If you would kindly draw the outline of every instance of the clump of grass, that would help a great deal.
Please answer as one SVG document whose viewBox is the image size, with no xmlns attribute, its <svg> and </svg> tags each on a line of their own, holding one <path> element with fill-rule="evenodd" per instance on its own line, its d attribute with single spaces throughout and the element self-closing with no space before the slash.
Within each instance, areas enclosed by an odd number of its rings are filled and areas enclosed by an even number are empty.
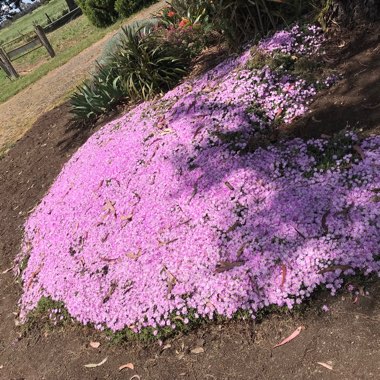
<svg viewBox="0 0 380 380">
<path fill-rule="evenodd" d="M 303 78 L 308 82 L 311 83 L 315 82 L 320 73 L 322 65 L 318 57 L 300 56 L 301 57 L 293 55 L 281 53 L 269 54 L 257 48 L 253 48 L 251 52 L 252 57 L 247 64 L 247 69 L 252 70 L 260 70 L 267 66 L 273 71 L 282 73 L 285 72 L 289 72 Z"/>
<path fill-rule="evenodd" d="M 309 155 L 313 157 L 315 161 L 313 166 L 313 170 L 305 174 L 308 177 L 312 176 L 314 172 L 324 172 L 330 169 L 339 168 L 343 169 L 350 166 L 354 161 L 359 159 L 360 155 L 354 149 L 356 142 L 352 133 L 345 131 L 341 131 L 330 138 L 318 140 L 320 142 L 311 141 L 308 145 L 307 150 Z"/>
<path fill-rule="evenodd" d="M 23 327 L 24 332 L 30 331 L 36 327 L 40 328 L 42 327 L 49 330 L 58 327 L 62 327 L 72 322 L 72 319 L 63 302 L 59 301 L 55 301 L 48 297 L 42 297 L 38 303 L 37 307 L 32 311 L 28 315 L 27 320 Z"/>
</svg>

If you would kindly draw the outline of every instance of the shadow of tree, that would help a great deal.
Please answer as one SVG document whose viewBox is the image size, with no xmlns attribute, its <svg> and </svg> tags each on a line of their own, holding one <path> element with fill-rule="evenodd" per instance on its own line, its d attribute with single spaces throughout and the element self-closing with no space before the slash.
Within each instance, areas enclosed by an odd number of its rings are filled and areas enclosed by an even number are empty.
<svg viewBox="0 0 380 380">
<path fill-rule="evenodd" d="M 310 113 L 287 128 L 286 133 L 291 135 L 305 138 L 318 137 L 322 134 L 333 134 L 343 129 L 347 126 L 361 128 L 368 134 L 380 131 L 380 55 L 379 36 L 380 24 L 378 23 L 368 29 L 355 33 L 353 30 L 353 36 L 347 36 L 345 31 L 342 39 L 338 39 L 328 50 L 328 55 L 332 57 L 330 65 L 343 74 L 343 79 L 332 88 L 321 93 L 311 107 Z M 343 48 L 338 48 L 337 44 L 347 37 L 350 39 Z"/>
<path fill-rule="evenodd" d="M 296 303 L 322 282 L 333 283 L 332 288 L 340 288 L 341 282 L 337 278 L 340 273 L 353 274 L 355 269 L 369 273 L 380 268 L 372 256 L 380 243 L 377 224 L 380 218 L 376 213 L 371 216 L 373 205 L 370 180 L 379 181 L 375 165 L 369 160 L 360 162 L 361 156 L 353 147 L 354 141 L 345 153 L 358 160 L 357 166 L 352 167 L 347 160 L 347 168 L 335 173 L 322 170 L 307 178 L 299 174 L 301 168 L 313 170 L 315 166 L 306 159 L 307 143 L 299 139 L 283 142 L 282 158 L 280 145 L 264 149 L 254 142 L 255 135 L 252 131 L 252 123 L 246 111 L 247 104 L 237 102 L 220 103 L 204 95 L 185 97 L 172 110 L 171 123 L 180 125 L 191 121 L 193 145 L 173 153 L 172 163 L 183 175 L 179 192 L 193 193 L 188 203 L 209 199 L 212 204 L 223 198 L 225 210 L 214 208 L 218 216 L 213 218 L 213 227 L 219 234 L 220 259 L 228 263 L 226 271 L 234 269 L 237 276 L 255 276 L 255 291 L 259 290 L 271 302 L 279 301 L 280 294 L 293 294 Z M 285 136 L 319 137 L 323 134 L 332 134 L 344 129 L 348 124 L 371 129 L 378 125 L 377 109 L 370 115 L 363 105 L 363 96 L 366 104 L 378 104 L 380 93 L 378 89 L 378 57 L 372 54 L 365 63 L 372 71 L 358 71 L 361 54 L 367 55 L 368 45 L 353 55 L 359 62 L 347 68 L 344 80 L 331 90 L 332 97 L 319 97 L 311 114 L 297 122 L 286 131 Z M 236 140 L 247 143 L 252 140 L 252 146 L 246 144 L 237 154 L 225 154 L 225 163 L 221 159 L 226 146 L 235 149 Z M 216 139 L 211 141 L 205 123 L 210 122 L 215 123 Z M 333 103 L 338 96 L 344 99 L 343 107 Z M 350 97 L 351 87 L 358 85 L 358 90 L 354 97 Z M 313 116 L 320 128 L 308 124 Z M 320 102 L 333 102 L 329 107 L 320 107 Z M 208 217 L 213 211 L 212 206 L 204 217 Z M 224 124 L 226 120 L 234 126 Z"/>
</svg>

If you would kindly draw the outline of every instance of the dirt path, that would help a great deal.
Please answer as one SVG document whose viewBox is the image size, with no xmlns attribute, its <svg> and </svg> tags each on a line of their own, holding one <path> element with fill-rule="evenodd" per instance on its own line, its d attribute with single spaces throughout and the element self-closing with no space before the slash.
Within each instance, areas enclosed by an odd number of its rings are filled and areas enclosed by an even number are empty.
<svg viewBox="0 0 380 380">
<path fill-rule="evenodd" d="M 94 62 L 100 55 L 105 45 L 113 36 L 117 32 L 111 32 L 94 44 L 80 53 L 65 64 L 55 69 L 39 80 L 4 103 L 0 104 L 0 152 L 9 147 L 16 141 L 24 135 L 37 119 L 41 115 L 58 105 L 67 94 L 74 89 L 76 85 L 86 77 Z M 127 21 L 128 23 L 147 18 L 153 13 L 157 12 L 166 2 L 162 0 L 150 7 L 143 10 Z"/>
<path fill-rule="evenodd" d="M 267 380 L 276 379 L 355 380 L 380 379 L 380 280 L 359 284 L 364 287 L 357 300 L 345 291 L 335 298 L 323 293 L 318 295 L 306 312 L 299 311 L 293 315 L 273 315 L 260 324 L 237 322 L 226 324 L 205 326 L 186 336 L 180 336 L 160 347 L 157 342 L 147 347 L 131 344 L 122 346 L 111 345 L 103 334 L 95 333 L 91 328 L 70 326 L 64 329 L 42 330 L 39 323 L 26 334 L 16 324 L 17 304 L 20 294 L 20 286 L 6 269 L 11 267 L 22 237 L 22 226 L 29 212 L 41 199 L 60 171 L 62 166 L 93 131 L 70 127 L 67 105 L 63 105 L 42 116 L 0 162 L 0 380 L 86 380 L 117 379 L 152 380 Z M 304 134 L 330 133 L 346 126 L 347 120 L 371 131 L 377 131 L 379 121 L 377 105 L 380 101 L 380 91 L 368 91 L 379 83 L 380 74 L 378 42 L 368 37 L 360 43 L 360 51 L 352 48 L 358 45 L 355 39 L 344 51 L 338 51 L 339 60 L 334 64 L 344 72 L 344 79 L 315 102 L 310 117 L 300 121 Z M 289 335 L 299 326 L 305 327 L 299 336 L 287 345 L 274 349 L 274 345 Z M 108 361 L 98 368 L 85 368 L 84 364 L 101 362 L 106 357 Z M 338 120 L 334 114 L 324 112 L 327 106 L 342 112 Z M 135 370 L 118 370 L 119 366 L 133 362 Z M 97 350 L 88 346 L 92 339 L 102 344 Z M 311 124 L 311 115 L 318 115 L 318 121 Z M 190 351 L 201 347 L 205 351 L 195 354 Z M 364 30 L 364 36 L 371 36 L 370 32 Z M 330 310 L 321 311 L 325 304 Z"/>
</svg>

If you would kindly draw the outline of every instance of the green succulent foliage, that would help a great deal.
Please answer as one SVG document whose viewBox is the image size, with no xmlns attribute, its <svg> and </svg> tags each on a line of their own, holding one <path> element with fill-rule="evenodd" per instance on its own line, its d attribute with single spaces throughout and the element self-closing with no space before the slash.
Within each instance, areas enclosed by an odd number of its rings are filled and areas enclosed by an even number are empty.
<svg viewBox="0 0 380 380">
<path fill-rule="evenodd" d="M 83 12 L 88 18 L 92 24 L 98 27 L 103 28 L 113 24 L 118 18 L 118 14 L 115 8 L 115 0 L 78 0 L 78 4 L 81 8 Z"/>
<path fill-rule="evenodd" d="M 77 119 L 92 119 L 110 110 L 115 104 L 119 103 L 126 96 L 121 86 L 120 78 L 117 74 L 116 70 L 110 66 L 103 67 L 98 64 L 96 72 L 91 79 L 84 82 L 71 97 L 71 111 Z"/>
<path fill-rule="evenodd" d="M 100 64 L 107 64 L 112 60 L 114 55 L 118 50 L 122 40 L 124 39 L 125 35 L 124 31 L 121 29 L 107 42 L 99 59 Z M 136 32 L 140 29 L 145 28 L 153 29 L 157 26 L 159 21 L 155 18 L 150 18 L 142 21 L 136 21 L 128 25 L 128 29 L 129 28 L 135 32 Z"/>
<path fill-rule="evenodd" d="M 190 62 L 185 50 L 176 47 L 170 44 L 162 43 L 159 37 L 152 33 L 152 28 L 145 27 L 136 31 L 130 28 L 123 29 L 123 38 L 121 39 L 118 51 L 115 53 L 113 65 L 119 74 L 122 88 L 129 96 L 133 101 L 149 98 L 156 94 L 165 92 L 178 83 L 188 70 Z"/>
</svg>

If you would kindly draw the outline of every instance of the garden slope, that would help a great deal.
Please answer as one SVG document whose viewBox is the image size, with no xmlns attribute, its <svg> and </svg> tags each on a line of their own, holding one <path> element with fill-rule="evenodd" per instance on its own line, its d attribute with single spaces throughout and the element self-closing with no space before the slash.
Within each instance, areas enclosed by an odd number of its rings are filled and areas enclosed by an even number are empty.
<svg viewBox="0 0 380 380">
<path fill-rule="evenodd" d="M 331 78 L 321 79 L 314 85 L 289 71 L 270 69 L 267 65 L 249 70 L 252 53 L 248 51 L 240 57 L 228 60 L 195 80 L 186 82 L 158 100 L 141 104 L 123 117 L 107 125 L 88 140 L 65 167 L 45 198 L 31 215 L 25 226 L 25 238 L 19 263 L 28 262 L 22 274 L 24 286 L 21 318 L 25 319 L 43 296 L 62 302 L 72 317 L 84 324 L 92 323 L 98 329 L 109 328 L 116 332 L 127 327 L 137 333 L 145 329 L 158 336 L 217 315 L 230 318 L 239 312 L 246 318 L 254 318 L 261 309 L 270 305 L 293 307 L 307 298 L 323 283 L 334 294 L 343 284 L 340 274 L 352 275 L 358 272 L 368 275 L 380 273 L 378 250 L 380 243 L 380 208 L 377 203 L 380 190 L 380 136 L 360 140 L 353 132 L 345 132 L 332 139 L 290 140 L 273 146 L 257 144 L 272 132 L 272 124 L 288 124 L 305 113 L 319 86 L 331 84 Z M 270 57 L 279 53 L 299 59 L 316 58 L 323 38 L 320 28 L 294 26 L 261 42 L 257 50 Z M 52 320 L 64 318 L 60 308 L 51 306 Z"/>
<path fill-rule="evenodd" d="M 370 296 L 360 298 L 359 304 L 353 304 L 350 297 L 327 299 L 331 313 L 320 316 L 317 311 L 323 305 L 318 303 L 304 318 L 274 317 L 257 327 L 241 324 L 212 329 L 204 329 L 172 342 L 172 347 L 162 352 L 156 345 L 146 349 L 131 346 L 127 349 L 107 346 L 102 336 L 93 336 L 91 330 L 66 328 L 64 332 L 58 330 L 43 334 L 38 328 L 20 338 L 19 330 L 14 323 L 14 313 L 20 289 L 14 283 L 12 273 L 0 274 L 0 286 L 3 290 L 0 302 L 1 323 L 0 328 L 0 377 L 6 379 L 56 379 L 75 380 L 79 378 L 88 379 L 125 379 L 127 374 L 118 372 L 116 368 L 127 362 L 134 362 L 137 373 L 144 379 L 242 379 L 361 379 L 376 379 L 379 372 L 380 353 L 378 345 L 379 336 L 380 292 L 378 285 L 369 286 Z M 40 118 L 36 124 L 0 163 L 0 192 L 1 270 L 8 268 L 19 248 L 24 220 L 28 213 L 40 200 L 60 170 L 61 166 L 87 137 L 87 132 L 68 129 L 67 107 L 63 106 L 52 111 Z M 366 30 L 360 42 L 360 52 L 352 34 L 347 42 L 346 53 L 351 53 L 348 60 L 344 60 L 339 68 L 344 70 L 344 80 L 318 100 L 312 111 L 317 114 L 343 101 L 348 105 L 342 118 L 329 127 L 330 114 L 321 120 L 324 133 L 331 133 L 332 128 L 344 128 L 348 119 L 354 119 L 362 126 L 376 127 L 371 121 L 375 111 L 369 113 L 363 106 L 372 106 L 379 103 L 379 92 L 374 92 L 364 100 L 359 94 L 370 83 L 375 83 L 380 76 L 376 46 L 370 36 L 376 35 L 376 30 Z M 280 350 L 271 351 L 271 347 L 294 330 L 301 323 L 307 327 L 298 340 Z M 86 369 L 82 365 L 92 362 L 100 362 L 104 357 L 108 357 L 107 363 L 100 368 Z M 189 349 L 200 345 L 204 347 L 206 353 L 197 356 L 189 354 Z M 88 344 L 91 339 L 101 339 L 102 345 L 99 350 L 89 349 Z M 315 363 L 330 360 L 335 370 L 330 371 Z M 349 95 L 345 90 L 347 86 L 353 88 Z M 362 63 L 367 64 L 368 68 L 364 73 Z M 334 58 L 341 60 L 340 50 L 334 49 L 340 53 Z"/>
</svg>

